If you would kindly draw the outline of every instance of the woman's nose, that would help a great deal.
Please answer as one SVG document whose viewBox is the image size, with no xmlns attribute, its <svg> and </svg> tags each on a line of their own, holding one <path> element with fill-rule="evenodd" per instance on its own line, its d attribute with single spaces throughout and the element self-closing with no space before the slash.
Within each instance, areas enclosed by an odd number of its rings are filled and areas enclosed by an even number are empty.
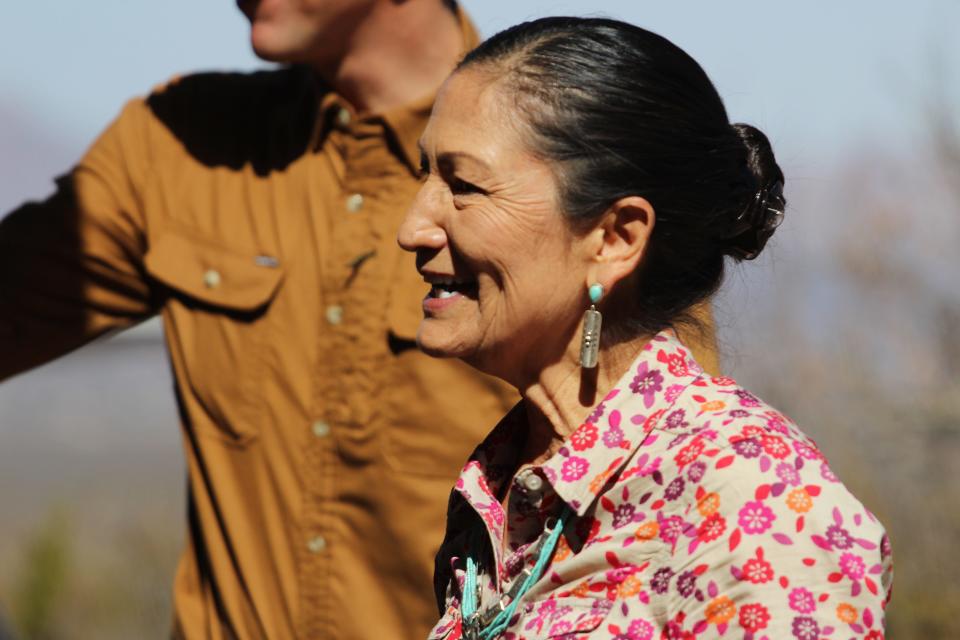
<svg viewBox="0 0 960 640">
<path fill-rule="evenodd" d="M 410 207 L 398 231 L 397 239 L 400 246 L 405 250 L 412 252 L 422 249 L 441 249 L 446 243 L 446 233 L 433 216 L 429 213 L 426 199 L 421 192 Z"/>
</svg>

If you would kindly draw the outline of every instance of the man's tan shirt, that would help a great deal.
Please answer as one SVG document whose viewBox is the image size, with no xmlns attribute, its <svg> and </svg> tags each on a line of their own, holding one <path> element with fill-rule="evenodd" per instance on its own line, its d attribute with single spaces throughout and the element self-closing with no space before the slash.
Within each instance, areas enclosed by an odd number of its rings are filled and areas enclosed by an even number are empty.
<svg viewBox="0 0 960 640">
<path fill-rule="evenodd" d="M 158 312 L 163 317 L 187 457 L 189 538 L 175 577 L 175 635 L 192 639 L 253 638 L 422 638 L 436 619 L 431 583 L 434 556 L 443 532 L 446 499 L 461 464 L 515 400 L 513 391 L 453 360 L 431 360 L 414 349 L 425 287 L 414 268 L 413 256 L 397 248 L 395 232 L 416 190 L 417 140 L 429 115 L 431 99 L 382 115 L 358 117 L 342 99 L 318 86 L 306 69 L 293 68 L 245 75 L 211 74 L 185 77 L 130 103 L 48 201 L 22 206 L 0 223 L 0 380 L 62 354 L 106 332 L 130 326 Z M 476 35 L 463 20 L 466 44 L 475 45 Z"/>
</svg>

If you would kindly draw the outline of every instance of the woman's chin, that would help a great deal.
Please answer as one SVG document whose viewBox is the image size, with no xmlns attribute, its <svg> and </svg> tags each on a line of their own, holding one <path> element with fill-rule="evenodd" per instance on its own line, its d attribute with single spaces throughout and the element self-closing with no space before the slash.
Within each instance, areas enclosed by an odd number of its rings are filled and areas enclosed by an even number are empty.
<svg viewBox="0 0 960 640">
<path fill-rule="evenodd" d="M 437 326 L 441 323 L 429 318 L 421 322 L 416 339 L 417 345 L 422 352 L 432 357 L 439 358 L 457 358 L 466 359 L 472 351 L 462 337 L 456 335 L 445 327 Z"/>
</svg>

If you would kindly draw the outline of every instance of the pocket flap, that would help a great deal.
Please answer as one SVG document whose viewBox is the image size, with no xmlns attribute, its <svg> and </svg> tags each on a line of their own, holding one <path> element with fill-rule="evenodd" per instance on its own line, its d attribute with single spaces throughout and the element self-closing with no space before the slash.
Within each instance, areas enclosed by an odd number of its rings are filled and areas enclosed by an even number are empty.
<svg viewBox="0 0 960 640">
<path fill-rule="evenodd" d="M 283 271 L 274 257 L 234 251 L 201 239 L 174 232 L 164 232 L 145 255 L 145 265 L 150 275 L 163 284 L 203 303 L 242 312 L 254 311 L 270 302 L 282 279 Z"/>
</svg>

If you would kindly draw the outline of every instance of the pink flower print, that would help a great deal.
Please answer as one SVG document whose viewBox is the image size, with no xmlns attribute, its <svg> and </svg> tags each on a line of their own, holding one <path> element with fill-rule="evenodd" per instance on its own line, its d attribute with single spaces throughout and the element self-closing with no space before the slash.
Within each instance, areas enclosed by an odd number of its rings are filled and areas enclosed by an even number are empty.
<svg viewBox="0 0 960 640">
<path fill-rule="evenodd" d="M 650 640 L 653 638 L 654 626 L 648 621 L 641 619 L 636 619 L 631 622 L 627 631 L 627 637 L 630 640 Z"/>
<path fill-rule="evenodd" d="M 843 553 L 840 558 L 839 562 L 842 573 L 852 580 L 857 581 L 864 577 L 866 570 L 864 561 L 857 555 L 850 553 Z"/>
<path fill-rule="evenodd" d="M 564 461 L 561 470 L 561 477 L 563 481 L 569 482 L 573 482 L 583 477 L 589 469 L 589 462 L 584 458 L 577 456 L 572 456 Z"/>
<path fill-rule="evenodd" d="M 788 463 L 779 463 L 776 468 L 776 474 L 783 483 L 792 486 L 798 486 L 800 483 L 800 476 L 795 466 Z"/>
<path fill-rule="evenodd" d="M 677 399 L 685 388 L 684 385 L 675 384 L 668 387 L 665 393 L 665 401 L 672 405 Z"/>
<path fill-rule="evenodd" d="M 577 430 L 573 432 L 570 437 L 571 446 L 577 451 L 583 451 L 592 447 L 597 440 L 598 436 L 598 431 L 597 427 L 589 422 L 580 425 Z"/>
<path fill-rule="evenodd" d="M 822 454 L 814 447 L 798 441 L 794 441 L 793 445 L 795 450 L 800 457 L 809 460 L 818 460 L 822 459 Z"/>
<path fill-rule="evenodd" d="M 799 613 L 806 614 L 812 613 L 815 609 L 815 602 L 814 595 L 807 588 L 799 587 L 794 589 L 789 593 L 788 600 L 790 608 Z"/>
<path fill-rule="evenodd" d="M 757 534 L 762 533 L 769 529 L 776 518 L 772 510 L 760 501 L 749 501 L 740 509 L 738 522 L 746 534 Z"/>
<path fill-rule="evenodd" d="M 817 640 L 820 635 L 820 629 L 818 623 L 813 618 L 805 616 L 795 617 L 792 623 L 792 634 L 799 640 Z"/>
<path fill-rule="evenodd" d="M 685 529 L 686 523 L 680 516 L 671 516 L 664 519 L 658 512 L 658 519 L 660 526 L 659 536 L 665 542 L 672 545 L 677 541 Z"/>
<path fill-rule="evenodd" d="M 827 462 L 825 460 L 821 465 L 820 469 L 822 478 L 830 482 L 839 482 L 838 478 L 830 468 Z"/>
<path fill-rule="evenodd" d="M 649 370 L 648 364 L 645 360 L 637 369 L 637 373 L 630 385 L 630 389 L 635 393 L 643 396 L 645 408 L 650 408 L 654 402 L 655 394 L 662 389 L 663 377 L 659 370 Z"/>
<path fill-rule="evenodd" d="M 663 350 L 658 351 L 657 359 L 659 362 L 667 364 L 669 372 L 676 377 L 684 377 L 690 374 L 687 362 L 687 355 L 684 350 L 678 348 L 676 352 L 668 354 Z"/>
<path fill-rule="evenodd" d="M 555 637 L 564 634 L 570 633 L 573 629 L 572 623 L 568 620 L 560 620 L 552 625 L 548 633 L 548 637 Z"/>
<path fill-rule="evenodd" d="M 766 607 L 760 604 L 749 604 L 741 606 L 739 614 L 739 625 L 750 633 L 755 633 L 765 628 L 770 621 L 770 615 Z"/>
</svg>

